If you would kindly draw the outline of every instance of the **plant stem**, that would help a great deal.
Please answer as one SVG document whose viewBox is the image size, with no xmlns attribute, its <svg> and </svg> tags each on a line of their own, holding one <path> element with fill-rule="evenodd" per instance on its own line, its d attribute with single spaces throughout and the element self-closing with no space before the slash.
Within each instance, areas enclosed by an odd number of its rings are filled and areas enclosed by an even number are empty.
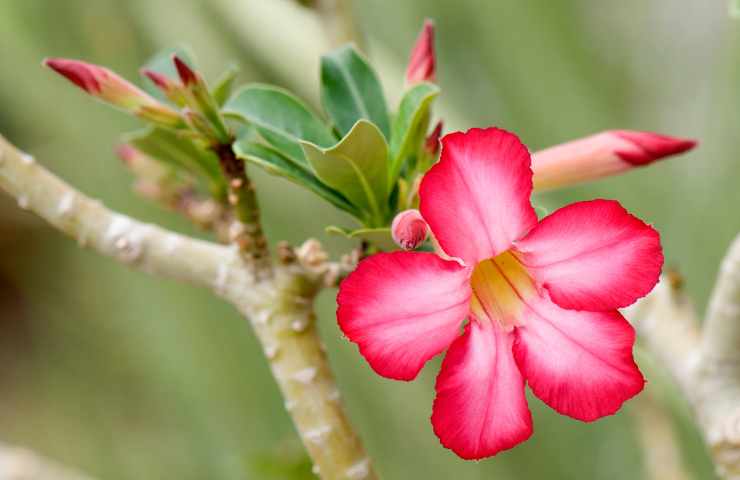
<svg viewBox="0 0 740 480">
<path fill-rule="evenodd" d="M 226 295 L 252 323 L 261 342 L 272 371 L 285 399 L 285 406 L 314 463 L 314 472 L 324 479 L 372 480 L 377 478 L 359 439 L 352 427 L 344 410 L 338 389 L 323 346 L 316 329 L 313 300 L 321 285 L 315 278 L 305 275 L 294 267 L 278 267 L 274 279 L 264 293 L 264 301 L 256 305 L 240 301 L 240 291 L 230 291 Z"/>
<path fill-rule="evenodd" d="M 246 173 L 246 167 L 243 160 L 239 158 L 234 154 L 231 144 L 219 144 L 213 149 L 219 158 L 221 168 L 229 184 L 229 202 L 233 207 L 238 223 L 232 224 L 231 239 L 238 247 L 247 265 L 256 273 L 270 275 L 271 268 L 267 242 L 262 230 L 260 219 L 260 212 L 254 185 Z"/>
<path fill-rule="evenodd" d="M 33 211 L 59 230 L 76 239 L 80 245 L 91 248 L 132 268 L 162 277 L 184 281 L 208 288 L 229 301 L 252 323 L 283 395 L 290 414 L 322 479 L 372 480 L 377 478 L 344 410 L 333 375 L 314 324 L 313 300 L 318 291 L 329 278 L 337 280 L 343 269 L 318 257 L 309 269 L 298 263 L 276 266 L 272 275 L 260 275 L 230 247 L 198 240 L 143 223 L 105 208 L 100 202 L 87 197 L 47 171 L 31 157 L 19 151 L 0 135 L 0 188 L 16 199 L 21 208 Z M 248 217 L 258 223 L 258 215 Z M 269 257 L 263 257 L 270 269 Z"/>
</svg>

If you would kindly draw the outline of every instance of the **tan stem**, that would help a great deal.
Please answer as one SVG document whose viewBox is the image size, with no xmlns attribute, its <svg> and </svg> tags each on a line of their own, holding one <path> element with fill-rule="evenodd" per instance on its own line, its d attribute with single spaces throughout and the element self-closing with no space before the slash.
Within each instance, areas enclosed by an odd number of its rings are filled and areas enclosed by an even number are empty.
<svg viewBox="0 0 740 480">
<path fill-rule="evenodd" d="M 650 295 L 625 312 L 630 320 L 636 325 L 638 336 L 648 349 L 667 370 L 682 391 L 694 414 L 698 426 L 710 450 L 718 475 L 725 480 L 740 480 L 740 363 L 737 356 L 737 346 L 733 347 L 739 328 L 737 314 L 732 314 L 739 306 L 740 276 L 735 268 L 740 262 L 740 241 L 736 240 L 724 260 L 710 305 L 709 314 L 704 330 L 700 331 L 693 306 L 680 284 L 669 276 L 663 279 Z"/>
<path fill-rule="evenodd" d="M 226 293 L 226 297 L 231 299 L 245 316 L 250 318 L 264 349 L 274 376 L 284 396 L 286 409 L 291 415 L 302 440 L 314 462 L 314 472 L 326 479 L 377 479 L 370 462 L 344 411 L 338 389 L 316 328 L 313 302 L 319 286 L 315 279 L 303 274 L 295 267 L 279 267 L 276 271 L 273 284 L 263 291 L 262 303 L 243 302 L 239 291 L 232 290 Z"/>
<path fill-rule="evenodd" d="M 81 244 L 131 267 L 151 274 L 188 282 L 208 288 L 232 303 L 250 320 L 263 347 L 292 418 L 321 478 L 352 480 L 377 478 L 344 410 L 335 381 L 314 324 L 313 301 L 330 267 L 317 264 L 309 271 L 300 263 L 275 267 L 275 275 L 260 276 L 244 262 L 237 249 L 194 239 L 143 223 L 105 208 L 101 203 L 82 194 L 43 168 L 31 157 L 19 151 L 0 135 L 0 188 L 15 198 L 21 207 L 32 211 Z"/>
<path fill-rule="evenodd" d="M 642 446 L 643 458 L 645 468 L 646 478 L 650 480 L 689 480 L 690 476 L 684 466 L 677 433 L 670 414 L 654 395 L 651 391 L 647 390 L 633 400 L 631 410 L 636 420 L 636 426 Z"/>
</svg>

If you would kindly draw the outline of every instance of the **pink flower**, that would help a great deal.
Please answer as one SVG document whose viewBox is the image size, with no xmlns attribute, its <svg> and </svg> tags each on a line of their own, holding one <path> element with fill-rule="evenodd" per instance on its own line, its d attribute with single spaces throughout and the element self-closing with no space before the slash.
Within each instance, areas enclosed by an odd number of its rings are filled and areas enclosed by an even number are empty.
<svg viewBox="0 0 740 480">
<path fill-rule="evenodd" d="M 434 30 L 434 25 L 432 21 L 428 19 L 424 23 L 423 27 L 412 50 L 406 74 L 406 82 L 410 85 L 426 81 L 435 82 L 435 67 Z"/>
<path fill-rule="evenodd" d="M 555 146 L 532 154 L 532 168 L 534 172 L 534 188 L 538 191 L 546 190 L 617 174 L 646 165 L 669 156 L 679 154 L 692 149 L 698 143 L 694 140 L 672 137 L 650 132 L 619 130 L 612 130 Z"/>
<path fill-rule="evenodd" d="M 449 134 L 442 139 L 441 160 L 422 179 L 420 211 L 448 260 L 434 253 L 408 252 L 381 253 L 366 258 L 341 285 L 338 297 L 338 324 L 376 372 L 387 378 L 412 381 L 428 359 L 448 350 L 437 379 L 432 424 L 442 444 L 465 459 L 481 459 L 517 445 L 532 435 L 532 421 L 523 390 L 526 382 L 536 396 L 559 413 L 587 422 L 615 413 L 624 402 L 641 391 L 645 382 L 632 357 L 635 332 L 618 311 L 648 293 L 655 286 L 664 260 L 658 233 L 611 200 L 596 200 L 571 204 L 538 221 L 530 201 L 532 178 L 529 153 L 515 135 L 493 127 Z M 467 318 L 463 334 L 459 329 Z"/>
</svg>

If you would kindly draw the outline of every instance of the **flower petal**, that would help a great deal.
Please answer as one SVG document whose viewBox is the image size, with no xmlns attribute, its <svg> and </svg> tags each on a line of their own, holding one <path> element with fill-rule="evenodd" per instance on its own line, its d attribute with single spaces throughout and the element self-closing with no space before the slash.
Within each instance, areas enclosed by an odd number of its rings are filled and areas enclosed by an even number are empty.
<svg viewBox="0 0 740 480">
<path fill-rule="evenodd" d="M 444 260 L 432 253 L 394 252 L 376 254 L 360 262 L 359 267 L 342 282 L 337 299 L 338 305 L 337 316 L 340 328 L 351 341 L 358 344 L 361 353 L 376 372 L 384 377 L 401 380 L 413 380 L 426 361 L 446 349 L 459 334 L 461 324 L 468 312 L 470 295 L 469 270 L 456 262 Z"/>
<path fill-rule="evenodd" d="M 524 380 L 512 356 L 512 344 L 514 336 L 491 324 L 482 324 L 472 320 L 466 327 L 464 334 L 453 343 L 444 360 L 436 384 L 437 395 L 433 405 L 432 423 L 436 434 L 443 445 L 464 459 L 480 459 L 510 448 L 528 439 L 533 431 L 531 414 L 528 408 L 524 391 Z"/>
<path fill-rule="evenodd" d="M 563 308 L 594 311 L 605 311 L 625 307 L 650 292 L 657 282 L 663 263 L 663 256 L 658 232 L 627 212 L 617 201 L 594 200 L 575 203 L 556 211 L 544 219 L 523 239 L 515 243 L 522 262 L 536 279 L 549 293 L 553 301 Z"/>
<path fill-rule="evenodd" d="M 608 312 L 589 312 L 562 309 L 547 299 L 542 298 L 528 302 L 530 308 L 522 326 L 515 329 L 514 356 L 521 371 L 535 395 L 557 412 L 582 421 L 591 421 L 616 412 L 624 402 L 641 391 L 644 385 L 644 379 L 633 359 L 632 353 L 635 337 L 634 329 L 616 310 Z"/>
<path fill-rule="evenodd" d="M 514 134 L 497 128 L 472 129 L 465 133 L 457 132 L 443 136 L 441 159 L 425 176 L 420 186 L 420 210 L 442 248 L 449 256 L 462 258 L 468 265 L 473 265 L 479 261 L 493 257 L 509 248 L 514 240 L 518 239 L 537 223 L 537 218 L 529 200 L 532 189 L 532 173 L 530 167 L 530 157 L 526 148 Z"/>
</svg>

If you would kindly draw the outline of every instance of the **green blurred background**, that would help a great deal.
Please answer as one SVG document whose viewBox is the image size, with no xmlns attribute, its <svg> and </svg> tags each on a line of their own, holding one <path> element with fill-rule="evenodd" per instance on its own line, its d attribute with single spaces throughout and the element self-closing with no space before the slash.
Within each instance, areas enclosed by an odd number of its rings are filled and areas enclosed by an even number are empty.
<svg viewBox="0 0 740 480">
<path fill-rule="evenodd" d="M 722 253 L 740 227 L 737 208 L 740 203 L 740 20 L 730 18 L 725 0 L 550 0 L 367 1 L 354 2 L 355 13 L 392 105 L 398 100 L 406 56 L 425 16 L 437 20 L 438 78 L 444 96 L 437 110 L 449 130 L 494 124 L 517 132 L 533 150 L 609 128 L 643 129 L 699 138 L 702 145 L 693 153 L 624 176 L 538 197 L 550 209 L 575 200 L 597 197 L 615 198 L 662 231 L 668 265 L 678 266 L 688 279 L 687 287 L 703 312 Z M 24 445 L 104 479 L 311 479 L 310 468 L 252 332 L 234 310 L 202 290 L 148 277 L 81 249 L 2 196 L 0 200 L 0 440 Z M 131 194 L 129 175 L 112 153 L 119 133 L 137 126 L 135 121 L 93 101 L 39 65 L 44 56 L 65 56 L 107 65 L 128 78 L 137 78 L 137 67 L 160 48 L 179 43 L 190 44 L 211 80 L 232 60 L 241 67 L 240 80 L 271 82 L 293 89 L 315 105 L 318 97 L 318 54 L 330 48 L 312 13 L 286 0 L 4 0 L 0 2 L 0 132 L 84 192 L 125 213 L 197 235 L 185 222 Z M 619 415 L 589 425 L 569 420 L 532 401 L 536 433 L 529 442 L 485 462 L 464 462 L 439 445 L 429 424 L 437 360 L 413 383 L 390 382 L 375 375 L 335 326 L 333 290 L 321 296 L 319 322 L 348 407 L 382 476 L 389 479 L 643 479 L 643 458 L 629 404 Z M 351 244 L 323 235 L 324 224 L 350 225 L 348 218 L 284 181 L 255 172 L 269 237 L 297 242 L 316 235 L 338 254 Z M 666 400 L 679 431 L 684 464 L 695 479 L 714 479 L 703 446 L 677 393 L 661 379 L 660 372 L 641 356 L 652 393 Z"/>
</svg>

